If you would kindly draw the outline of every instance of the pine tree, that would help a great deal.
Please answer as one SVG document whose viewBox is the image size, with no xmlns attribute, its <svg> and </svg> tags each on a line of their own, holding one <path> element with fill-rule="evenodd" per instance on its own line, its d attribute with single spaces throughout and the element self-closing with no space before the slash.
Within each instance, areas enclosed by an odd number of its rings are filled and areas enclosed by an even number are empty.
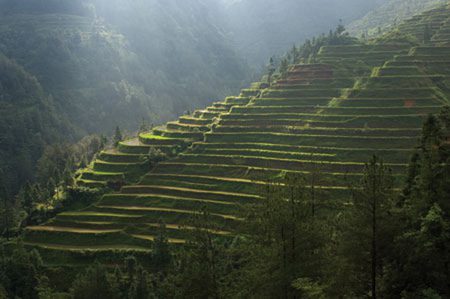
<svg viewBox="0 0 450 299">
<path fill-rule="evenodd" d="M 346 229 L 343 234 L 341 253 L 348 266 L 346 267 L 349 272 L 340 274 L 348 282 L 347 291 L 351 291 L 350 296 L 364 296 L 364 294 L 370 293 L 372 298 L 378 298 L 379 282 L 383 272 L 382 261 L 387 254 L 389 246 L 392 241 L 391 221 L 390 210 L 393 204 L 394 195 L 393 186 L 393 179 L 390 169 L 385 166 L 375 155 L 366 165 L 363 177 L 359 185 L 353 191 L 353 198 L 352 205 L 347 214 Z"/>
<path fill-rule="evenodd" d="M 113 142 L 114 146 L 118 146 L 118 145 L 123 139 L 123 137 L 120 129 L 118 125 L 115 130 L 115 133 L 113 138 Z"/>
<path fill-rule="evenodd" d="M 139 133 L 148 132 L 149 130 L 149 126 L 146 120 L 144 119 L 146 118 L 143 118 L 141 124 L 139 128 Z"/>
<path fill-rule="evenodd" d="M 450 110 L 446 106 L 438 116 L 429 116 L 424 124 L 420 144 L 412 160 L 406 190 L 392 212 L 397 221 L 395 226 L 398 232 L 394 240 L 389 258 L 385 261 L 387 270 L 384 276 L 384 298 L 443 298 L 450 293 L 450 257 L 448 253 L 450 248 L 450 175 L 450 154 L 446 142 L 447 122 L 450 117 Z"/>
<path fill-rule="evenodd" d="M 267 68 L 268 68 L 268 84 L 271 85 L 272 81 L 272 76 L 276 69 L 275 66 L 273 57 L 271 57 L 269 61 L 269 64 Z"/>
<path fill-rule="evenodd" d="M 318 289 L 324 289 L 318 278 L 325 274 L 325 267 L 327 260 L 325 256 L 326 246 L 326 241 L 329 230 L 320 219 L 315 217 L 311 208 L 310 188 L 306 186 L 305 180 L 301 175 L 289 174 L 282 181 L 268 182 L 262 189 L 260 202 L 247 208 L 243 234 L 246 238 L 239 247 L 240 255 L 247 257 L 241 271 L 236 274 L 239 278 L 234 289 L 241 291 L 237 294 L 233 294 L 232 297 L 240 297 L 297 298 L 307 298 L 308 288 L 314 285 Z"/>
<path fill-rule="evenodd" d="M 9 240 L 11 236 L 12 231 L 15 226 L 16 216 L 15 205 L 13 199 L 9 194 L 4 179 L 3 173 L 0 171 L 0 208 L 1 230 L 1 234 Z"/>
<path fill-rule="evenodd" d="M 152 259 L 153 266 L 156 272 L 163 271 L 167 268 L 170 263 L 172 258 L 170 250 L 170 247 L 167 236 L 166 227 L 163 221 L 160 219 L 159 230 L 158 235 L 153 244 Z"/>
<path fill-rule="evenodd" d="M 212 221 L 209 213 L 204 208 L 193 216 L 188 223 L 189 227 L 185 229 L 188 239 L 184 249 L 182 260 L 182 268 L 181 279 L 182 283 L 181 292 L 183 298 L 219 298 L 219 269 L 218 265 L 221 248 L 217 243 L 214 237 L 213 232 L 216 228 Z"/>
<path fill-rule="evenodd" d="M 100 264 L 96 263 L 96 264 L 88 268 L 85 273 L 79 275 L 72 284 L 71 291 L 72 298 L 77 299 L 93 299 L 104 298 L 113 299 L 118 298 L 118 287 L 114 280 L 110 278 L 106 268 Z"/>
<path fill-rule="evenodd" d="M 288 73 L 289 63 L 287 59 L 282 59 L 282 60 L 280 64 L 279 71 L 281 75 L 281 78 L 285 79 L 286 78 Z"/>
<path fill-rule="evenodd" d="M 298 62 L 299 56 L 299 52 L 295 44 L 294 44 L 291 50 L 292 65 L 293 64 L 299 63 Z"/>
<path fill-rule="evenodd" d="M 424 29 L 423 42 L 425 44 L 429 43 L 431 40 L 432 34 L 430 28 L 428 24 L 426 24 Z"/>
</svg>

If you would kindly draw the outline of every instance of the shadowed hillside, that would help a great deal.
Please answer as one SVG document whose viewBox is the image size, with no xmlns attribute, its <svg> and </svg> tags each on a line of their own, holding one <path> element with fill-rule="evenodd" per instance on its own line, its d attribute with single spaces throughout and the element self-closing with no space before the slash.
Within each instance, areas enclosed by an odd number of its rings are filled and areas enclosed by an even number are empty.
<svg viewBox="0 0 450 299">
<path fill-rule="evenodd" d="M 93 133 L 111 135 L 116 125 L 127 131 L 135 131 L 143 119 L 148 123 L 157 124 L 209 103 L 214 96 L 227 94 L 239 89 L 248 76 L 245 66 L 233 51 L 223 33 L 212 6 L 206 6 L 200 1 L 119 1 L 85 0 L 0 0 L 0 54 L 27 73 L 26 85 L 29 76 L 40 91 L 38 97 L 50 101 L 51 110 L 42 113 L 45 124 L 33 117 L 18 117 L 20 121 L 9 124 L 12 115 L 9 111 L 24 111 L 22 102 L 27 100 L 29 88 L 11 98 L 7 92 L 18 92 L 6 85 L 2 97 L 12 99 L 0 110 L 1 130 L 6 135 L 13 134 L 5 140 L 25 138 L 23 142 L 2 143 L 2 147 L 13 146 L 7 151 L 18 151 L 16 156 L 5 155 L 0 158 L 3 171 L 11 174 L 8 186 L 12 195 L 16 194 L 20 187 L 36 176 L 36 162 L 42 154 L 45 147 L 54 143 L 79 141 L 82 136 Z M 34 140 L 27 137 L 29 133 L 14 135 L 30 125 Z M 22 125 L 21 118 L 35 123 Z M 7 78 L 10 73 L 9 69 L 2 78 Z M 62 120 L 50 123 L 49 119 Z M 51 139 L 47 131 L 51 131 Z"/>
</svg>

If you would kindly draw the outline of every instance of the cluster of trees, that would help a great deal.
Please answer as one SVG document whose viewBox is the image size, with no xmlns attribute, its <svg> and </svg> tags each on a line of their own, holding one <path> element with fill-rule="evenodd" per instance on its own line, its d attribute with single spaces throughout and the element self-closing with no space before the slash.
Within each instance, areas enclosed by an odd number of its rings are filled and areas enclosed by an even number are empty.
<svg viewBox="0 0 450 299">
<path fill-rule="evenodd" d="M 302 45 L 297 47 L 294 43 L 292 48 L 280 59 L 278 68 L 278 72 L 281 78 L 285 78 L 287 74 L 288 68 L 290 64 L 305 63 L 313 63 L 316 61 L 316 57 L 321 47 L 331 45 L 345 45 L 354 44 L 359 41 L 355 38 L 350 36 L 346 31 L 345 27 L 341 24 L 334 30 L 330 30 L 328 34 L 329 35 L 323 34 L 317 37 L 311 39 L 307 39 Z"/>
<path fill-rule="evenodd" d="M 422 138 L 412 158 L 404 188 L 400 191 L 396 189 L 391 171 L 379 158 L 373 157 L 366 165 L 362 180 L 351 187 L 351 199 L 336 210 L 329 210 L 329 203 L 325 203 L 303 175 L 286 175 L 282 180 L 268 182 L 263 189 L 261 203 L 243 207 L 242 214 L 245 219 L 238 235 L 232 239 L 219 237 L 213 233 L 219 229 L 206 210 L 198 211 L 186 225 L 186 245 L 173 247 L 169 244 L 165 226 L 162 222 L 149 261 L 128 257 L 116 269 L 96 263 L 78 276 L 64 295 L 68 298 L 98 298 L 99 294 L 107 298 L 375 298 L 446 298 L 450 293 L 450 202 L 450 107 L 445 107 L 440 115 L 428 117 L 424 124 Z M 19 290 L 10 276 L 32 267 L 37 279 L 27 275 L 29 286 L 20 289 L 37 292 L 45 290 L 47 295 L 54 295 L 58 292 L 45 286 L 44 274 L 39 274 L 39 258 L 35 252 L 26 253 L 20 248 L 19 253 L 29 257 L 18 259 L 27 265 L 17 265 L 16 259 L 9 259 L 10 266 L 20 268 L 0 276 L 3 288 L 8 294 Z"/>
<path fill-rule="evenodd" d="M 9 189 L 5 179 L 7 176 L 0 172 L 0 213 L 2 220 L 0 224 L 0 236 L 7 238 L 18 235 L 24 226 L 28 225 L 41 223 L 53 215 L 64 207 L 69 205 L 81 197 L 86 196 L 96 197 L 98 190 L 89 191 L 82 188 L 78 188 L 72 191 L 74 175 L 77 170 L 86 166 L 106 144 L 106 138 L 93 135 L 84 138 L 75 144 L 57 144 L 46 147 L 42 156 L 37 162 L 36 173 L 36 179 L 32 181 L 28 181 L 16 194 Z"/>
</svg>

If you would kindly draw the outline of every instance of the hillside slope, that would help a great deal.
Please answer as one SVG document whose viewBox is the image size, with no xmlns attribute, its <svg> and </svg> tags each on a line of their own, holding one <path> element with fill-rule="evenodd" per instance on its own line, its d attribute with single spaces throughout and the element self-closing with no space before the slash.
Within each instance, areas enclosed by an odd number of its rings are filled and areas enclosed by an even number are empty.
<svg viewBox="0 0 450 299">
<path fill-rule="evenodd" d="M 358 19 L 387 0 L 362 1 L 356 0 L 348 0 L 344 3 L 339 0 L 285 0 L 281 2 L 263 0 L 242 0 L 240 1 L 229 1 L 225 11 L 226 18 L 229 22 L 229 26 L 237 49 L 253 64 L 259 65 L 265 63 L 270 56 L 282 53 L 294 44 L 328 31 L 338 25 L 341 19 L 346 24 Z"/>
<path fill-rule="evenodd" d="M 9 195 L 14 195 L 21 183 L 30 180 L 34 177 L 33 166 L 40 157 L 46 144 L 61 141 L 63 135 L 65 140 L 74 140 L 76 131 L 67 120 L 58 115 L 56 106 L 52 98 L 46 96 L 39 82 L 22 68 L 0 53 L 0 167 L 2 179 L 6 184 Z"/>
<path fill-rule="evenodd" d="M 423 36 L 423 29 L 427 24 L 432 38 L 424 44 L 412 44 L 408 37 L 401 43 L 397 35 L 387 35 L 376 43 L 366 44 L 359 42 L 350 45 L 322 47 L 316 58 L 316 63 L 291 65 L 285 79 L 279 79 L 271 85 L 256 83 L 236 96 L 230 97 L 207 108 L 181 117 L 176 121 L 140 135 L 139 139 L 122 142 L 117 149 L 103 152 L 91 167 L 83 171 L 78 179 L 79 184 L 96 187 L 124 179 L 133 181 L 138 173 L 143 175 L 139 182 L 125 186 L 120 191 L 107 194 L 99 201 L 84 209 L 62 213 L 44 225 L 29 227 L 26 236 L 26 243 L 54 253 L 70 251 L 80 253 L 119 250 L 149 251 L 161 218 L 166 222 L 170 243 L 183 243 L 183 223 L 200 208 L 207 208 L 218 228 L 214 233 L 221 236 L 230 236 L 239 224 L 239 204 L 257 202 L 260 198 L 260 189 L 266 179 L 276 179 L 293 172 L 303 174 L 308 182 L 315 185 L 314 195 L 320 205 L 331 210 L 339 210 L 348 198 L 348 184 L 361 178 L 364 165 L 373 154 L 379 154 L 392 169 L 398 184 L 405 174 L 410 155 L 420 135 L 422 122 L 428 114 L 438 112 L 442 106 L 450 103 L 450 7 L 445 6 L 425 13 L 402 24 L 401 30 L 407 36 Z M 148 162 L 153 147 L 176 157 L 156 164 Z"/>
<path fill-rule="evenodd" d="M 52 102 L 50 111 L 42 113 L 45 119 L 60 119 L 67 123 L 62 128 L 58 123 L 48 122 L 37 125 L 32 129 L 33 135 L 40 136 L 32 145 L 28 146 L 28 134 L 14 136 L 16 126 L 22 126 L 19 121 L 10 126 L 11 111 L 29 111 L 20 104 L 28 96 L 20 93 L 4 107 L 0 107 L 3 135 L 11 134 L 1 146 L 19 152 L 16 156 L 6 154 L 0 158 L 6 165 L 0 169 L 10 174 L 8 187 L 13 195 L 21 186 L 34 177 L 35 165 L 44 146 L 52 143 L 76 141 L 85 135 L 93 133 L 111 135 L 116 125 L 127 131 L 135 131 L 144 118 L 149 123 L 157 124 L 210 102 L 215 97 L 239 89 L 242 83 L 248 76 L 245 65 L 236 55 L 225 38 L 220 27 L 215 25 L 214 11 L 199 0 L 189 1 L 117 1 L 89 0 L 0 0 L 0 52 L 21 69 L 36 83 L 40 98 Z M 13 141 L 23 137 L 27 142 Z M 73 128 L 67 133 L 67 127 Z M 47 135 L 50 130 L 52 138 Z"/>
<path fill-rule="evenodd" d="M 376 8 L 363 17 L 349 24 L 347 27 L 349 33 L 355 36 L 359 36 L 364 33 L 367 36 L 373 36 L 379 34 L 380 31 L 385 31 L 395 27 L 403 21 L 417 14 L 421 13 L 441 4 L 449 3 L 447 0 L 390 0 Z"/>
<path fill-rule="evenodd" d="M 223 38 L 219 27 L 214 24 L 208 8 L 199 1 L 192 1 L 188 4 L 180 1 L 103 1 L 99 0 L 49 1 L 1 0 L 0 5 L 0 49 L 8 57 L 15 60 L 40 81 L 46 93 L 52 94 L 64 114 L 75 124 L 87 132 L 110 133 L 116 125 L 129 129 L 135 129 L 142 118 L 155 123 L 172 118 L 186 110 L 209 102 L 213 96 L 226 93 L 239 88 L 246 75 L 243 65 Z"/>
</svg>

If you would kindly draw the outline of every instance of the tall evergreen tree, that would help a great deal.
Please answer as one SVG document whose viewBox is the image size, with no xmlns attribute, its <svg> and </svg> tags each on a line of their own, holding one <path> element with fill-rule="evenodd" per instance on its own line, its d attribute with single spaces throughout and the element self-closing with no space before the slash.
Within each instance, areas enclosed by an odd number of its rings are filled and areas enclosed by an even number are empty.
<svg viewBox="0 0 450 299">
<path fill-rule="evenodd" d="M 115 130 L 115 133 L 113 139 L 114 146 L 116 146 L 123 140 L 123 136 L 121 131 L 118 125 Z"/>
<path fill-rule="evenodd" d="M 249 207 L 244 225 L 245 229 L 243 233 L 246 237 L 240 246 L 241 256 L 245 256 L 242 267 L 237 274 L 239 278 L 234 289 L 239 290 L 232 296 L 241 297 L 300 298 L 308 293 L 308 288 L 314 285 L 323 292 L 325 288 L 321 279 L 325 274 L 325 266 L 327 262 L 327 254 L 326 241 L 329 236 L 329 230 L 319 218 L 315 218 L 311 206 L 310 189 L 306 187 L 304 178 L 297 175 L 288 175 L 281 181 L 267 183 L 264 187 L 261 202 Z"/>
<path fill-rule="evenodd" d="M 188 223 L 187 233 L 188 239 L 184 247 L 184 252 L 182 258 L 180 281 L 182 285 L 181 290 L 181 297 L 186 298 L 220 298 L 220 287 L 219 276 L 220 278 L 219 256 L 221 252 L 221 247 L 217 242 L 213 232 L 216 228 L 208 211 L 204 208 L 198 213 L 193 216 Z"/>
<path fill-rule="evenodd" d="M 276 69 L 275 66 L 273 57 L 271 57 L 269 61 L 269 65 L 267 66 L 268 76 L 268 84 L 271 85 L 272 81 L 272 76 L 274 73 Z"/>
<path fill-rule="evenodd" d="M 152 259 L 153 266 L 156 272 L 162 271 L 166 270 L 170 263 L 172 258 L 170 248 L 169 242 L 167 236 L 166 227 L 163 221 L 160 220 L 158 235 L 153 244 Z"/>
<path fill-rule="evenodd" d="M 383 284 L 384 298 L 438 298 L 448 296 L 450 292 L 450 201 L 450 147 L 448 142 L 449 130 L 450 109 L 446 106 L 438 116 L 429 116 L 424 124 L 421 141 L 410 165 L 407 187 L 393 212 L 397 220 L 398 233 L 393 244 L 391 254 L 386 262 L 387 266 Z"/>
<path fill-rule="evenodd" d="M 118 287 L 114 280 L 110 278 L 107 269 L 103 266 L 97 263 L 96 264 L 88 268 L 85 273 L 79 275 L 73 283 L 71 288 L 71 292 L 72 298 L 77 299 L 90 299 L 107 298 L 111 299 L 118 298 Z"/>
<path fill-rule="evenodd" d="M 391 228 L 392 222 L 390 211 L 394 198 L 393 179 L 390 169 L 383 164 L 375 155 L 366 165 L 363 177 L 360 183 L 353 191 L 353 199 L 351 205 L 346 214 L 345 228 L 342 237 L 342 245 L 340 251 L 344 261 L 344 271 L 340 275 L 345 281 L 344 292 L 351 292 L 346 295 L 359 297 L 369 293 L 372 299 L 378 297 L 379 284 L 383 271 L 383 258 L 387 255 L 388 249 L 393 237 Z"/>
</svg>

